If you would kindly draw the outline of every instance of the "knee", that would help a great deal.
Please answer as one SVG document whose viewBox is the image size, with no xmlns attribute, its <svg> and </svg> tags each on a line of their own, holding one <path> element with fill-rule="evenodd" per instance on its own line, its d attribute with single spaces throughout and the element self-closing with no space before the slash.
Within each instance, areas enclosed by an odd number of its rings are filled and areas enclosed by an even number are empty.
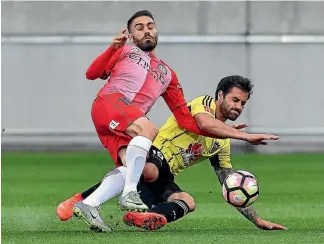
<svg viewBox="0 0 324 244">
<path fill-rule="evenodd" d="M 145 117 L 141 117 L 143 118 L 140 118 L 130 126 L 131 129 L 135 129 L 134 130 L 135 135 L 139 136 L 143 136 L 153 141 L 157 135 L 159 131 L 159 129 L 151 122 Z"/>
<path fill-rule="evenodd" d="M 152 141 L 154 140 L 158 133 L 159 129 L 151 122 L 145 117 L 141 117 L 136 120 L 126 129 L 125 133 L 131 136 L 132 137 L 138 136 L 142 136 L 146 137 Z"/>
<path fill-rule="evenodd" d="M 168 200 L 169 201 L 176 200 L 180 200 L 184 201 L 187 205 L 189 209 L 189 212 L 193 212 L 196 208 L 196 205 L 194 200 L 192 196 L 185 192 L 180 192 L 182 193 L 175 193 L 170 196 Z"/>
<path fill-rule="evenodd" d="M 184 200 L 187 204 L 189 208 L 189 212 L 193 212 L 196 208 L 196 205 L 194 200 L 191 196 L 189 199 Z"/>
<path fill-rule="evenodd" d="M 146 163 L 143 171 L 143 175 L 144 181 L 148 183 L 152 183 L 152 182 L 156 181 L 159 175 L 159 171 L 157 167 L 154 164 L 150 163 Z"/>
<path fill-rule="evenodd" d="M 159 131 L 159 130 L 155 125 L 151 123 L 150 126 L 149 126 L 142 130 L 142 131 L 139 135 L 145 136 L 146 137 L 152 141 L 154 141 L 154 140 L 156 137 Z"/>
</svg>

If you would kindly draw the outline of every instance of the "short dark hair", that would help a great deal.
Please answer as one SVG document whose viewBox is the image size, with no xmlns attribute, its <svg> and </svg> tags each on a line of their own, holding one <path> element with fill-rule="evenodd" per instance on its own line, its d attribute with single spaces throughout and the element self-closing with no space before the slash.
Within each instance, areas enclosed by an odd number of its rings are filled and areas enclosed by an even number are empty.
<svg viewBox="0 0 324 244">
<path fill-rule="evenodd" d="M 143 16 L 145 16 L 150 17 L 154 22 L 154 20 L 153 16 L 151 12 L 147 10 L 142 10 L 138 11 L 128 20 L 127 25 L 128 32 L 130 32 L 130 27 L 135 18 Z"/>
<path fill-rule="evenodd" d="M 252 83 L 250 79 L 237 75 L 231 75 L 233 76 L 229 76 L 222 78 L 217 87 L 215 95 L 215 100 L 217 100 L 219 91 L 222 91 L 224 95 L 224 97 L 229 93 L 232 88 L 236 87 L 248 93 L 248 97 L 249 99 L 252 94 L 254 85 L 252 85 Z"/>
</svg>

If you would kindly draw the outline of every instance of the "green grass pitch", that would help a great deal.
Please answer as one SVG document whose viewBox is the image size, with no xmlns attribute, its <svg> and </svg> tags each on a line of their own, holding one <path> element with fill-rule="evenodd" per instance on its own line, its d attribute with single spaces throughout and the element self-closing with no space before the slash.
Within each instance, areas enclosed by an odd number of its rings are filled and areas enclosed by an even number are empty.
<svg viewBox="0 0 324 244">
<path fill-rule="evenodd" d="M 192 194 L 196 200 L 197 210 L 175 223 L 171 223 L 161 230 L 154 232 L 147 232 L 125 226 L 120 220 L 122 214 L 117 208 L 115 199 L 103 206 L 101 211 L 103 219 L 114 227 L 114 232 L 109 234 L 90 232 L 83 222 L 75 218 L 65 222 L 60 222 L 57 217 L 55 211 L 57 204 L 74 193 L 78 192 L 95 183 L 103 177 L 113 166 L 107 153 L 103 152 L 91 153 L 2 153 L 2 243 L 20 243 L 24 244 L 47 243 L 59 244 L 68 243 L 93 243 L 97 244 L 102 243 L 108 244 L 121 243 L 179 243 L 183 244 L 190 243 L 198 244 L 213 243 L 299 243 L 307 244 L 324 243 L 324 154 L 268 155 L 234 155 L 232 161 L 235 169 L 242 169 L 252 172 L 258 178 L 260 185 L 260 196 L 254 206 L 260 215 L 265 219 L 285 225 L 290 229 L 284 232 L 264 231 L 259 230 L 224 201 L 221 194 L 221 188 L 213 171 L 208 162 L 204 162 L 182 172 L 176 179 L 182 188 Z"/>
</svg>

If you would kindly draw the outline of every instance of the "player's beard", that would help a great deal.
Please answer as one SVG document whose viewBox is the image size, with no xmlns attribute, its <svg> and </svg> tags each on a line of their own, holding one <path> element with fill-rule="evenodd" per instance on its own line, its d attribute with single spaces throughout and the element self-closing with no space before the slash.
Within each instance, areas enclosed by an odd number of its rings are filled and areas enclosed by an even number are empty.
<svg viewBox="0 0 324 244">
<path fill-rule="evenodd" d="M 240 116 L 240 112 L 234 109 L 230 108 L 230 107 L 224 100 L 220 105 L 220 111 L 223 116 L 225 116 L 223 117 L 232 121 L 234 121 Z M 235 110 L 236 112 L 232 111 Z"/>
<path fill-rule="evenodd" d="M 154 37 L 147 35 L 146 35 L 141 39 L 134 39 L 134 44 L 143 51 L 149 52 L 150 51 L 154 50 L 157 44 L 158 40 L 158 35 L 157 35 Z M 146 39 L 147 37 L 151 37 L 150 39 Z"/>
</svg>

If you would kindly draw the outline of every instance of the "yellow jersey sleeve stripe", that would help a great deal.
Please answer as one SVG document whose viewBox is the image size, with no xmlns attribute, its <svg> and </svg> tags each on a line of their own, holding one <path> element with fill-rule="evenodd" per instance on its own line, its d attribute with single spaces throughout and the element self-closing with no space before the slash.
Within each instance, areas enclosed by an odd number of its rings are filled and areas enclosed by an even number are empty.
<svg viewBox="0 0 324 244">
<path fill-rule="evenodd" d="M 207 95 L 203 98 L 202 104 L 205 106 L 206 106 L 210 107 L 212 102 L 212 98 L 213 99 L 211 96 Z"/>
</svg>

